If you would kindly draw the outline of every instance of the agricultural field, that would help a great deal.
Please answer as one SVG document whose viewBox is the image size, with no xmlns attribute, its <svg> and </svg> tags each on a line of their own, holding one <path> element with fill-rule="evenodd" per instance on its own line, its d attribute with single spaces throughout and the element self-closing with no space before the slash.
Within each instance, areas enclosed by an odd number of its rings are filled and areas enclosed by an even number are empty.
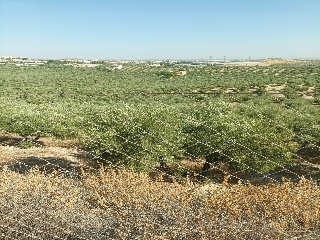
<svg viewBox="0 0 320 240">
<path fill-rule="evenodd" d="M 120 70 L 111 71 L 103 66 L 92 68 L 76 68 L 52 62 L 38 67 L 18 67 L 10 65 L 0 65 L 0 173 L 2 180 L 0 184 L 0 236 L 9 236 L 14 239 L 76 239 L 215 239 L 291 239 L 296 236 L 305 239 L 315 239 L 320 237 L 320 65 L 317 61 L 305 65 L 289 64 L 277 64 L 266 66 L 218 66 L 179 68 L 172 65 L 157 67 L 139 64 L 127 64 Z M 176 74 L 178 70 L 186 71 L 185 75 Z"/>
</svg>

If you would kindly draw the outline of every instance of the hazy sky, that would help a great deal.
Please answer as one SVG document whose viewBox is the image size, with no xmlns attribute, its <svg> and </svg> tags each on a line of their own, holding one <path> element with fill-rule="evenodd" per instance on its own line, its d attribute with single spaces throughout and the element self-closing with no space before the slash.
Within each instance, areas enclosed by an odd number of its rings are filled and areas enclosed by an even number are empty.
<svg viewBox="0 0 320 240">
<path fill-rule="evenodd" d="M 226 55 L 226 59 L 248 58 L 267 58 L 272 57 L 295 58 L 320 58 L 320 0 L 315 0 L 0 0 L 0 56 L 23 56 L 31 58 L 75 58 L 98 59 L 207 59 L 211 56 L 215 59 L 221 59 Z"/>
</svg>

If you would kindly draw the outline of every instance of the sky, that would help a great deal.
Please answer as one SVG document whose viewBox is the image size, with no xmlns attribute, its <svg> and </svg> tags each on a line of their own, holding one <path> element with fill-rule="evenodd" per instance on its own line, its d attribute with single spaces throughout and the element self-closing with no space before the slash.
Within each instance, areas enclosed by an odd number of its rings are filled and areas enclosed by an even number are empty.
<svg viewBox="0 0 320 240">
<path fill-rule="evenodd" d="M 213 59 L 244 59 L 279 58 L 297 58 L 320 59 L 320 0 L 0 0 L 0 56 L 19 56 L 31 58 L 45 58 L 56 59 L 67 58 L 102 59 L 209 59 L 211 55 Z"/>
</svg>

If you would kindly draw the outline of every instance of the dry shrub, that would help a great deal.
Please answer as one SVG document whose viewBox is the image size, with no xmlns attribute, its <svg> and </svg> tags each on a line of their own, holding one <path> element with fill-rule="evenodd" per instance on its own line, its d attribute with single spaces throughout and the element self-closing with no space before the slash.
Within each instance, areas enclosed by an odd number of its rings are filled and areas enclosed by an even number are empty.
<svg viewBox="0 0 320 240">
<path fill-rule="evenodd" d="M 78 180 L 61 177 L 57 172 L 47 176 L 36 170 L 24 175 L 6 170 L 0 172 L 0 239 L 218 239 L 291 239 L 295 237 L 300 237 L 304 239 L 315 239 L 320 237 L 320 189 L 312 182 L 305 180 L 298 183 L 286 182 L 282 184 L 272 184 L 257 186 L 241 183 L 234 185 L 227 183 L 202 185 L 187 181 L 183 184 L 152 181 L 147 174 L 139 174 L 127 169 L 101 169 L 97 175 L 83 173 L 83 178 Z"/>
</svg>

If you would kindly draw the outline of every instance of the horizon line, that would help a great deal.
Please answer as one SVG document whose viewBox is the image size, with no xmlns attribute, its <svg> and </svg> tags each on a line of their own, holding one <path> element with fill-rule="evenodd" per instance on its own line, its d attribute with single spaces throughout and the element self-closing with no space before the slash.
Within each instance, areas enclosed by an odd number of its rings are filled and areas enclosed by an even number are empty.
<svg viewBox="0 0 320 240">
<path fill-rule="evenodd" d="M 223 60 L 221 61 L 228 60 L 247 60 L 251 61 L 255 60 L 272 59 L 280 59 L 301 60 L 320 60 L 320 57 L 301 57 L 297 58 L 277 57 L 272 57 L 252 58 L 211 58 L 213 59 L 207 58 L 102 58 L 80 58 L 74 57 L 54 58 L 33 57 L 19 56 L 12 56 L 9 55 L 5 56 L 0 56 L 0 58 L 20 58 L 48 60 L 66 60 L 70 59 L 85 60 L 98 60 L 102 61 L 119 60 L 138 61 L 142 61 L 163 60 L 181 60 L 185 61 L 190 60 L 206 60 L 204 61 L 213 60 Z"/>
</svg>

